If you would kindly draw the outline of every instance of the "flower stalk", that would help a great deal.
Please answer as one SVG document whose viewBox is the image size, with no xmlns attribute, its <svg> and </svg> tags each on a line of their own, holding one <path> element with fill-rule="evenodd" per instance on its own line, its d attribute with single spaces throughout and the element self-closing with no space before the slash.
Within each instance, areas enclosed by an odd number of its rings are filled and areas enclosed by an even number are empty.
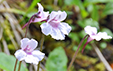
<svg viewBox="0 0 113 71">
<path fill-rule="evenodd" d="M 18 60 L 17 58 L 16 60 L 14 68 L 14 71 L 16 71 L 16 68 Z"/>
<path fill-rule="evenodd" d="M 40 51 L 42 51 L 44 40 L 44 35 L 42 33 L 42 36 L 40 46 Z M 39 71 L 40 65 L 40 61 L 38 64 L 37 71 Z"/>
<path fill-rule="evenodd" d="M 67 71 L 69 71 L 69 70 L 71 67 L 75 59 L 80 47 L 86 37 L 90 36 L 88 35 L 86 35 L 81 41 L 78 47 L 76 52 L 75 52 L 73 57 L 68 67 Z"/>
<path fill-rule="evenodd" d="M 21 62 L 20 60 L 19 65 L 18 71 L 20 71 L 22 60 Z"/>
</svg>

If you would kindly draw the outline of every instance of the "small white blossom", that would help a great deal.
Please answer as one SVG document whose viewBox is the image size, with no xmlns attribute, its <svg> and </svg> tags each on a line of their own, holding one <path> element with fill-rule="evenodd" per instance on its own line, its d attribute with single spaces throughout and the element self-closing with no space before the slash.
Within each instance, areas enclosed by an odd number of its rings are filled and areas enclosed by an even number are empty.
<svg viewBox="0 0 113 71">
<path fill-rule="evenodd" d="M 42 5 L 39 3 L 37 3 L 39 7 L 38 8 L 38 13 L 34 14 L 30 19 L 29 22 L 26 23 L 22 28 L 23 28 L 30 24 L 30 23 L 37 22 L 45 21 L 47 18 L 49 14 L 49 12 L 45 12 L 42 10 L 44 10 Z"/>
<path fill-rule="evenodd" d="M 97 41 L 101 40 L 102 39 L 111 39 L 112 37 L 107 35 L 107 33 L 105 32 L 101 32 L 97 33 L 97 28 L 89 26 L 86 26 L 84 29 L 87 34 L 88 34 L 87 41 L 84 45 L 82 50 L 82 54 L 85 48 L 88 43 L 95 39 Z"/>
<path fill-rule="evenodd" d="M 42 10 L 44 10 L 42 5 L 39 3 L 37 3 L 39 7 L 38 10 L 38 18 L 35 17 L 33 21 L 31 22 L 39 22 L 47 19 L 47 18 L 49 14 L 49 12 L 45 12 Z"/>
<path fill-rule="evenodd" d="M 48 19 L 46 23 L 41 24 L 41 27 L 43 34 L 47 35 L 51 35 L 52 37 L 53 38 L 57 40 L 64 40 L 65 39 L 65 35 L 68 35 L 71 30 L 71 28 L 67 23 L 63 22 L 60 22 L 64 20 L 65 20 L 67 15 L 65 11 L 61 12 L 62 11 L 55 12 L 57 11 L 52 11 L 51 14 L 50 14 Z"/>
<path fill-rule="evenodd" d="M 37 47 L 38 43 L 37 41 L 33 39 L 29 40 L 28 38 L 23 38 L 21 41 L 21 49 L 17 50 L 14 55 L 15 55 L 16 58 L 20 61 L 25 60 L 26 64 L 27 63 L 39 64 L 37 63 L 42 60 L 44 57 L 46 55 L 38 50 L 33 50 Z"/>
<path fill-rule="evenodd" d="M 98 41 L 102 39 L 111 39 L 112 37 L 107 35 L 107 33 L 105 32 L 101 32 L 97 33 L 97 28 L 89 26 L 86 26 L 84 29 L 85 31 L 89 36 L 87 41 L 89 42 L 95 39 L 97 41 Z"/>
</svg>

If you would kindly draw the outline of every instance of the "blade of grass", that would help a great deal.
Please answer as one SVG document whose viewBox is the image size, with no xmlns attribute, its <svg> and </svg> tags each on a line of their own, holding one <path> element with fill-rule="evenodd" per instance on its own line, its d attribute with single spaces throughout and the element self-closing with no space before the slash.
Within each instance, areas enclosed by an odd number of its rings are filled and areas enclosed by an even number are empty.
<svg viewBox="0 0 113 71">
<path fill-rule="evenodd" d="M 40 3 L 40 0 L 33 0 L 31 4 L 23 18 L 24 19 L 31 10 L 36 6 L 39 1 Z"/>
<path fill-rule="evenodd" d="M 97 46 L 93 43 L 91 43 L 91 44 L 98 56 L 105 66 L 107 70 L 108 71 L 113 71 L 113 70 L 107 61 L 102 54 Z"/>
</svg>

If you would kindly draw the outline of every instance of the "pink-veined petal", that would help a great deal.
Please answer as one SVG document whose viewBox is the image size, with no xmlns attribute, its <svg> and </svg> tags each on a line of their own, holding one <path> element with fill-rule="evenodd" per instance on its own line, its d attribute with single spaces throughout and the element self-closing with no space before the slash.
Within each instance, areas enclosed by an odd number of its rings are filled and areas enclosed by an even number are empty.
<svg viewBox="0 0 113 71">
<path fill-rule="evenodd" d="M 52 11 L 49 16 L 49 20 L 46 22 L 50 22 L 52 19 L 56 19 L 55 18 L 58 14 L 58 12 L 54 11 Z"/>
<path fill-rule="evenodd" d="M 28 38 L 24 38 L 20 41 L 21 43 L 21 48 L 23 49 L 29 44 L 27 44 L 29 40 Z"/>
<path fill-rule="evenodd" d="M 67 23 L 63 22 L 61 23 L 60 23 L 58 27 L 59 27 L 59 28 L 64 34 L 68 35 L 71 30 L 71 28 Z"/>
<path fill-rule="evenodd" d="M 51 33 L 52 29 L 52 27 L 47 23 L 42 23 L 44 24 L 40 24 L 42 25 L 40 26 L 43 34 L 48 35 Z"/>
<path fill-rule="evenodd" d="M 47 19 L 47 18 L 49 14 L 49 12 L 43 12 L 41 15 L 43 19 Z"/>
<path fill-rule="evenodd" d="M 28 21 L 22 28 L 22 29 L 31 23 L 36 22 L 38 22 L 46 20 L 49 14 L 49 12 L 44 12 L 43 10 L 43 6 L 39 3 L 37 3 L 39 7 L 38 8 L 38 13 L 34 14 L 30 19 L 30 20 L 29 24 Z M 36 18 L 36 16 L 37 16 L 37 17 Z"/>
<path fill-rule="evenodd" d="M 34 50 L 32 53 L 33 56 L 38 58 L 40 62 L 44 57 L 46 55 L 38 50 Z"/>
<path fill-rule="evenodd" d="M 58 11 L 58 16 L 55 18 L 59 21 L 62 21 L 66 19 L 67 15 L 65 11 L 61 12 L 62 11 Z"/>
<path fill-rule="evenodd" d="M 33 56 L 34 55 L 27 55 L 25 58 L 25 62 L 28 63 L 32 63 L 37 65 L 39 61 L 39 59 L 38 58 Z"/>
<path fill-rule="evenodd" d="M 20 61 L 24 60 L 27 54 L 22 50 L 17 50 L 14 55 L 15 55 L 16 58 Z"/>
<path fill-rule="evenodd" d="M 102 38 L 105 39 L 112 39 L 112 37 L 107 35 L 107 33 L 105 32 L 99 32 L 97 35 Z"/>
<path fill-rule="evenodd" d="M 46 20 L 49 14 L 49 12 L 45 12 L 43 11 L 38 14 L 39 18 L 35 17 L 30 23 L 34 22 L 38 22 Z"/>
<path fill-rule="evenodd" d="M 41 21 L 45 20 L 45 18 L 46 20 L 49 14 L 49 12 L 45 12 L 42 10 L 44 10 L 42 5 L 39 3 L 37 3 L 39 7 L 38 10 L 39 13 L 40 11 L 39 16 L 42 18 L 37 18 L 38 22 Z M 36 20 L 36 19 L 35 18 L 35 20 Z M 38 19 L 39 19 L 39 20 L 38 21 Z"/>
<path fill-rule="evenodd" d="M 90 35 L 94 35 L 97 34 L 97 28 L 89 26 L 86 26 L 84 29 L 86 33 Z"/>
<path fill-rule="evenodd" d="M 37 47 L 38 43 L 35 39 L 32 39 L 28 41 L 28 47 L 32 50 L 33 50 Z"/>
<path fill-rule="evenodd" d="M 50 34 L 52 37 L 53 38 L 57 40 L 64 40 L 65 39 L 65 35 L 57 28 L 52 28 L 52 32 Z"/>
</svg>

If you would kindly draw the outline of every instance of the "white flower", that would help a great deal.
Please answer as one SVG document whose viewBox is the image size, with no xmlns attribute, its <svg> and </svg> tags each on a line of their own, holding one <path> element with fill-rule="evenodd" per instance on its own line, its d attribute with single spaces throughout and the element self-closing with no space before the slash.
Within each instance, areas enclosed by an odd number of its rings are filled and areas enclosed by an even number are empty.
<svg viewBox="0 0 113 71">
<path fill-rule="evenodd" d="M 85 32 L 90 36 L 87 37 L 87 41 L 84 45 L 82 50 L 82 54 L 85 48 L 88 43 L 95 39 L 97 41 L 101 40 L 102 39 L 111 39 L 112 37 L 107 35 L 107 33 L 105 32 L 101 32 L 97 33 L 97 28 L 89 26 L 87 26 L 84 28 Z"/>
<path fill-rule="evenodd" d="M 112 37 L 107 35 L 107 33 L 105 32 L 101 32 L 97 33 L 97 28 L 89 26 L 86 26 L 84 29 L 85 31 L 89 36 L 87 41 L 89 42 L 95 39 L 97 41 L 98 41 L 102 39 L 111 39 Z"/>
<path fill-rule="evenodd" d="M 37 3 L 39 7 L 38 10 L 38 18 L 35 17 L 33 21 L 31 22 L 39 22 L 47 19 L 47 18 L 49 14 L 49 12 L 45 12 L 42 10 L 44 10 L 42 5 L 39 3 Z"/>
<path fill-rule="evenodd" d="M 38 50 L 33 50 L 37 47 L 38 43 L 37 41 L 33 39 L 29 40 L 28 38 L 23 38 L 21 41 L 21 49 L 17 50 L 14 55 L 15 55 L 16 58 L 20 61 L 25 60 L 25 62 L 29 63 L 38 64 L 38 62 L 42 60 L 44 57 L 46 55 Z"/>
<path fill-rule="evenodd" d="M 53 38 L 57 40 L 64 40 L 65 39 L 65 35 L 68 35 L 71 30 L 71 28 L 67 23 L 63 22 L 60 22 L 64 20 L 65 20 L 67 15 L 65 11 L 61 12 L 62 11 L 55 12 L 57 11 L 52 11 L 50 15 L 49 14 L 49 18 L 46 23 L 41 24 L 41 27 L 43 34 L 47 35 L 51 35 L 52 37 Z"/>
<path fill-rule="evenodd" d="M 30 19 L 29 22 L 26 23 L 22 28 L 23 28 L 30 24 L 30 23 L 37 22 L 45 21 L 47 18 L 49 14 L 49 12 L 45 12 L 42 10 L 44 10 L 42 5 L 39 3 L 37 3 L 39 7 L 38 8 L 38 13 L 34 14 Z"/>
</svg>

